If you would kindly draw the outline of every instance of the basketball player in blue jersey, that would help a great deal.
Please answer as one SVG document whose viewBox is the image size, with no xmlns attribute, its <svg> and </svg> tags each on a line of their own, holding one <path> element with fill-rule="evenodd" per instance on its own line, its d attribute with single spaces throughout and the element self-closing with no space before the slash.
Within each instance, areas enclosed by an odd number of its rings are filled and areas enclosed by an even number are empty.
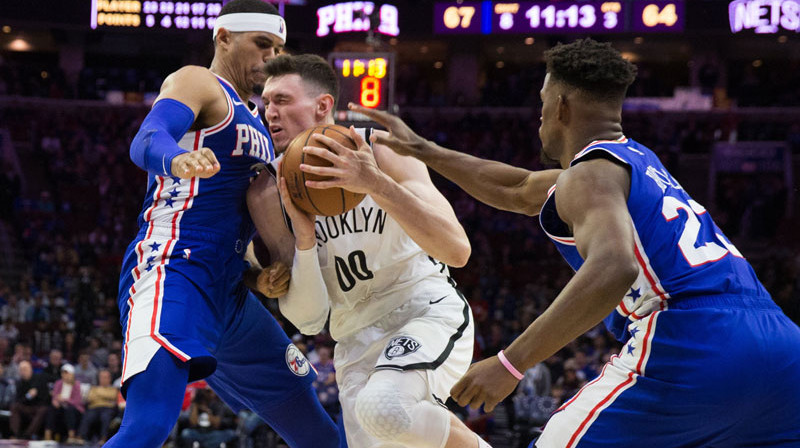
<svg viewBox="0 0 800 448">
<path fill-rule="evenodd" d="M 334 164 L 324 173 L 335 176 L 329 182 L 367 195 L 352 211 L 332 217 L 306 215 L 294 206 L 282 182 L 281 190 L 295 237 L 283 225 L 283 218 L 275 182 L 270 175 L 261 174 L 248 193 L 248 204 L 259 232 L 272 253 L 292 264 L 292 275 L 287 296 L 278 299 L 281 312 L 305 334 L 316 334 L 324 327 L 330 310 L 330 334 L 337 342 L 334 359 L 347 443 L 354 448 L 398 447 L 429 448 L 475 448 L 489 446 L 442 405 L 452 386 L 468 368 L 473 353 L 473 325 L 469 306 L 449 278 L 447 265 L 464 266 L 470 253 L 470 244 L 449 203 L 434 186 L 424 165 L 411 157 L 400 157 L 385 146 L 370 147 L 353 128 L 350 135 L 359 145 L 358 151 L 350 151 L 326 137 L 318 141 L 334 150 L 309 147 L 303 151 L 322 155 Z M 282 153 L 297 134 L 308 128 L 332 123 L 338 90 L 335 72 L 325 60 L 315 55 L 280 56 L 267 63 L 267 80 L 262 97 L 266 108 L 265 114 L 278 153 Z M 289 251 L 274 246 L 288 241 Z M 300 166 L 312 172 L 318 168 Z"/>
<path fill-rule="evenodd" d="M 693 200 L 667 171 L 650 149 L 622 134 L 621 111 L 626 90 L 635 78 L 636 68 L 609 45 L 586 39 L 546 51 L 547 73 L 541 93 L 543 101 L 540 132 L 543 155 L 565 168 L 551 189 L 540 182 L 549 174 L 532 172 L 446 150 L 417 136 L 395 117 L 354 108 L 385 124 L 393 135 L 376 139 L 401 153 L 417 157 L 480 200 L 498 208 L 534 215 L 541 205 L 540 224 L 577 273 L 552 303 L 504 352 L 474 365 L 451 391 L 459 404 L 493 408 L 514 389 L 522 373 L 601 321 L 626 345 L 606 364 L 601 374 L 554 413 L 535 447 L 679 447 L 800 447 L 800 329 L 775 305 L 740 252 L 730 243 L 702 206 Z"/>
<path fill-rule="evenodd" d="M 286 40 L 286 25 L 273 6 L 257 0 L 233 0 L 223 7 L 214 29 L 215 54 L 210 69 L 189 65 L 170 75 L 130 147 L 134 163 L 149 172 L 148 190 L 139 219 L 140 230 L 125 254 L 119 289 L 119 304 L 124 337 L 122 381 L 128 404 L 120 430 L 105 446 L 117 448 L 161 447 L 178 417 L 187 383 L 203 378 L 234 411 L 246 408 L 255 412 L 276 430 L 292 447 L 339 447 L 337 428 L 318 402 L 312 384 L 315 374 L 299 350 L 293 346 L 277 323 L 242 283 L 243 252 L 255 231 L 244 200 L 253 173 L 251 166 L 274 159 L 274 147 L 253 103 L 247 101 L 254 92 L 260 92 L 265 81 L 264 64 Z"/>
</svg>

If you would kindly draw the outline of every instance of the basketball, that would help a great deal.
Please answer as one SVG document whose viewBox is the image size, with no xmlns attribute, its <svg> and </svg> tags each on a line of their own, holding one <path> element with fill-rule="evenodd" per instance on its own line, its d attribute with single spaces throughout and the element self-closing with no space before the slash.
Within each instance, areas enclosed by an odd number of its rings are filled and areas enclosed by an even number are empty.
<svg viewBox="0 0 800 448">
<path fill-rule="evenodd" d="M 286 179 L 289 192 L 292 200 L 297 207 L 310 214 L 326 216 L 334 216 L 342 214 L 352 209 L 364 199 L 364 194 L 351 192 L 341 188 L 318 189 L 310 188 L 305 185 L 306 180 L 318 181 L 327 180 L 330 176 L 322 176 L 304 172 L 299 169 L 300 164 L 305 164 L 317 166 L 332 166 L 330 162 L 317 156 L 304 153 L 302 148 L 309 145 L 311 135 L 319 133 L 329 137 L 346 147 L 355 150 L 357 146 L 350 136 L 348 128 L 338 125 L 322 125 L 304 131 L 293 139 L 287 148 L 282 164 L 282 175 Z"/>
</svg>

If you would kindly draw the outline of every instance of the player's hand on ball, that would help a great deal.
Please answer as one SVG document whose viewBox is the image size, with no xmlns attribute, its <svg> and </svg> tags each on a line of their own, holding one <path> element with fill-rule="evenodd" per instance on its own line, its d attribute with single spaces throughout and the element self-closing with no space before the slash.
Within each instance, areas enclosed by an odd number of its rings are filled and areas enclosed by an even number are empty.
<svg viewBox="0 0 800 448">
<path fill-rule="evenodd" d="M 339 187 L 355 193 L 370 194 L 380 183 L 381 177 L 386 176 L 378 167 L 371 148 L 352 126 L 349 129 L 350 136 L 356 144 L 357 150 L 351 150 L 335 140 L 323 134 L 315 134 L 311 135 L 311 141 L 325 147 L 311 146 L 304 146 L 303 151 L 307 154 L 312 154 L 331 162 L 334 166 L 317 166 L 306 164 L 301 164 L 299 169 L 308 173 L 331 177 L 330 179 L 318 181 L 306 180 L 306 187 L 321 189 Z"/>
<path fill-rule="evenodd" d="M 410 129 L 406 123 L 398 117 L 389 113 L 364 107 L 351 102 L 352 103 L 348 103 L 348 108 L 353 111 L 365 115 L 386 128 L 387 132 L 377 131 L 372 135 L 371 139 L 373 143 L 385 145 L 400 155 L 404 155 L 416 157 L 422 154 L 426 146 L 427 140 L 423 138 Z"/>
<path fill-rule="evenodd" d="M 216 157 L 211 149 L 204 147 L 197 151 L 187 152 L 179 155 L 173 158 L 171 164 L 171 171 L 173 175 L 183 179 L 188 179 L 194 177 L 209 178 L 218 173 L 220 169 L 220 165 Z"/>
<path fill-rule="evenodd" d="M 285 209 L 292 223 L 292 229 L 295 236 L 296 244 L 296 248 L 302 250 L 308 250 L 316 244 L 315 221 L 315 215 L 307 213 L 297 207 L 293 202 L 287 186 L 287 182 L 282 173 L 282 161 L 278 163 L 278 190 Z"/>
<path fill-rule="evenodd" d="M 450 392 L 453 399 L 461 406 L 469 406 L 474 409 L 478 409 L 482 403 L 486 412 L 490 412 L 517 387 L 518 380 L 506 370 L 497 357 L 492 357 L 471 365 L 467 372 L 453 387 Z"/>
<path fill-rule="evenodd" d="M 257 288 L 260 293 L 269 298 L 279 298 L 286 294 L 289 288 L 290 274 L 290 269 L 283 262 L 277 261 L 272 263 L 269 267 L 262 269 L 257 278 Z"/>
</svg>

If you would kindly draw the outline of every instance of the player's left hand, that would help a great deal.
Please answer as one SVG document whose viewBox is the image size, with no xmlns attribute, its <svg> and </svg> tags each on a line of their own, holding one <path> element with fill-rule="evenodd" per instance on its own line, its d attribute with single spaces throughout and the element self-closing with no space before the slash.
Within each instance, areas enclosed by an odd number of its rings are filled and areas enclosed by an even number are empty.
<svg viewBox="0 0 800 448">
<path fill-rule="evenodd" d="M 281 297 L 287 293 L 289 288 L 290 274 L 290 269 L 282 262 L 276 261 L 266 268 L 262 269 L 257 278 L 257 288 L 260 293 L 269 298 L 277 298 Z"/>
<path fill-rule="evenodd" d="M 450 392 L 453 399 L 461 406 L 470 405 L 471 408 L 478 409 L 482 403 L 486 412 L 491 412 L 499 402 L 506 398 L 517 386 L 518 380 L 506 370 L 497 357 L 497 355 L 471 365 L 467 372 L 453 387 Z"/>
<path fill-rule="evenodd" d="M 357 150 L 351 150 L 332 139 L 322 134 L 312 134 L 311 141 L 324 147 L 312 146 L 307 146 L 303 148 L 304 153 L 316 155 L 331 162 L 334 166 L 324 167 L 301 164 L 300 169 L 305 172 L 325 176 L 330 176 L 331 180 L 315 181 L 306 180 L 306 186 L 320 189 L 340 187 L 352 192 L 368 194 L 372 193 L 385 175 L 378 166 L 371 148 L 351 125 L 350 129 L 350 136 L 356 144 Z"/>
</svg>

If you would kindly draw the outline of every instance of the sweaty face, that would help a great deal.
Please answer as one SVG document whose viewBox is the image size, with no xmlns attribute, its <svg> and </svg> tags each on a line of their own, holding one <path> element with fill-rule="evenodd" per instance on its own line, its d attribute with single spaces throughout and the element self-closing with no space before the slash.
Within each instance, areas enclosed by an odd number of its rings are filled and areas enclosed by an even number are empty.
<svg viewBox="0 0 800 448">
<path fill-rule="evenodd" d="M 292 139 L 303 131 L 307 129 L 322 123 L 317 115 L 319 94 L 308 86 L 297 73 L 268 78 L 262 96 L 265 109 L 265 117 L 277 154 L 285 151 Z"/>
<path fill-rule="evenodd" d="M 558 138 L 554 130 L 557 123 L 557 113 L 558 97 L 550 74 L 548 73 L 545 78 L 540 94 L 542 101 L 542 110 L 541 112 L 539 134 L 542 145 L 542 150 L 540 154 L 540 158 L 543 163 L 548 164 L 558 163 L 559 159 Z"/>
</svg>

